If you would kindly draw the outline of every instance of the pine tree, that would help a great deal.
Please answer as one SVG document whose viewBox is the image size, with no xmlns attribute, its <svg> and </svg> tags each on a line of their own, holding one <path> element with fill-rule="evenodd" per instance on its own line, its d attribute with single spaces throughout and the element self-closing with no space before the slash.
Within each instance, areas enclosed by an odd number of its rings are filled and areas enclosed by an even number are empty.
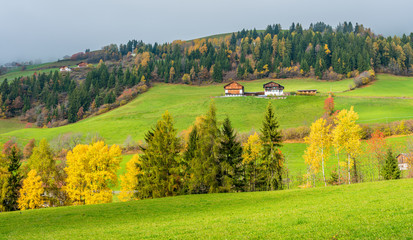
<svg viewBox="0 0 413 240">
<path fill-rule="evenodd" d="M 218 147 L 217 151 L 218 155 L 218 160 L 221 168 L 220 177 L 221 192 L 223 191 L 227 192 L 231 191 L 234 186 L 237 191 L 243 187 L 243 182 L 241 178 L 241 174 L 242 148 L 240 142 L 237 141 L 235 133 L 228 116 L 224 121 L 221 131 L 221 136 Z"/>
<path fill-rule="evenodd" d="M 6 156 L 8 160 L 8 190 L 6 198 L 3 204 L 5 207 L 7 211 L 11 211 L 19 209 L 18 208 L 18 204 L 17 202 L 19 194 L 19 190 L 21 187 L 21 182 L 20 184 L 22 177 L 20 171 L 21 164 L 20 159 L 21 161 L 21 154 L 19 150 L 16 146 L 12 146 L 10 153 Z"/>
<path fill-rule="evenodd" d="M 281 147 L 281 134 L 279 130 L 279 125 L 274 112 L 271 102 L 269 102 L 267 108 L 265 117 L 263 122 L 263 126 L 261 130 L 261 139 L 263 147 L 263 153 L 262 151 L 265 179 L 266 177 L 266 190 L 273 190 L 282 189 L 283 185 L 282 181 L 283 177 L 284 167 L 284 160 L 281 152 L 278 147 Z"/>
<path fill-rule="evenodd" d="M 217 82 L 222 82 L 223 78 L 223 73 L 221 64 L 217 62 L 214 66 L 213 70 L 213 74 L 212 75 L 213 79 Z"/>
<path fill-rule="evenodd" d="M 386 156 L 385 163 L 384 167 L 382 171 L 383 178 L 386 180 L 396 179 L 400 179 L 401 173 L 401 172 L 398 166 L 398 162 L 396 158 L 393 153 L 391 148 L 388 148 Z"/>
<path fill-rule="evenodd" d="M 220 166 L 217 157 L 217 142 L 219 138 L 219 130 L 217 126 L 216 109 L 214 102 L 211 102 L 209 109 L 206 115 L 199 118 L 198 126 L 199 143 L 198 144 L 199 149 L 195 157 L 189 162 L 190 170 L 190 177 L 189 188 L 192 193 L 198 193 L 219 192 L 219 179 L 217 179 L 220 170 Z"/>
<path fill-rule="evenodd" d="M 145 139 L 147 146 L 142 148 L 143 153 L 140 159 L 141 159 L 142 178 L 139 179 L 139 184 L 137 189 L 139 198 L 155 198 L 169 196 L 173 196 L 179 194 L 182 188 L 183 183 L 181 180 L 182 173 L 178 156 L 181 148 L 179 139 L 177 136 L 177 130 L 174 128 L 172 116 L 166 111 L 156 125 L 154 129 L 150 131 L 146 134 Z"/>
</svg>

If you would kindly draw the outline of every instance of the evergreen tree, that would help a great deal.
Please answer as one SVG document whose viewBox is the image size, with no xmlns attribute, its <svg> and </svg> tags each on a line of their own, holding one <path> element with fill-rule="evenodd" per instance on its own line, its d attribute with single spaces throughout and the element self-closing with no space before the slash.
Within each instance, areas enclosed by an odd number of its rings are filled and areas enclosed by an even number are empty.
<svg viewBox="0 0 413 240">
<path fill-rule="evenodd" d="M 266 190 L 273 190 L 282 189 L 282 182 L 284 167 L 283 161 L 283 157 L 279 149 L 281 146 L 281 134 L 279 130 L 279 124 L 274 112 L 271 102 L 269 102 L 267 108 L 265 117 L 263 122 L 263 126 L 261 130 L 261 139 L 263 147 L 263 153 L 262 151 L 264 169 L 264 173 L 266 181 Z"/>
<path fill-rule="evenodd" d="M 229 192 L 235 187 L 236 191 L 243 187 L 243 181 L 241 178 L 241 174 L 242 148 L 240 142 L 237 141 L 235 133 L 228 116 L 224 121 L 221 131 L 221 136 L 217 150 L 218 154 L 218 159 L 220 166 L 221 170 L 220 175 L 220 183 L 222 191 Z"/>
<path fill-rule="evenodd" d="M 169 196 L 173 196 L 179 194 L 182 188 L 182 173 L 178 156 L 181 148 L 179 138 L 176 136 L 178 131 L 174 128 L 172 116 L 166 111 L 163 115 L 161 120 L 158 121 L 154 129 L 150 131 L 146 134 L 145 139 L 147 146 L 142 148 L 143 154 L 140 159 L 141 159 L 140 167 L 143 173 L 138 180 L 138 198 L 153 198 Z"/>
<path fill-rule="evenodd" d="M 198 124 L 199 138 L 199 149 L 196 153 L 195 157 L 190 161 L 190 179 L 189 188 L 192 193 L 198 193 L 219 192 L 219 181 L 218 177 L 220 170 L 220 166 L 217 157 L 217 142 L 219 138 L 219 130 L 217 126 L 216 113 L 216 108 L 214 102 L 212 102 L 206 115 L 201 117 Z"/>
<path fill-rule="evenodd" d="M 393 153 L 391 148 L 390 147 L 387 151 L 385 163 L 382 173 L 382 177 L 383 176 L 385 180 L 398 179 L 400 179 L 401 173 L 401 172 L 398 166 L 398 162 L 396 158 Z"/>
<path fill-rule="evenodd" d="M 220 63 L 216 63 L 214 66 L 213 71 L 213 76 L 212 74 L 213 79 L 217 82 L 222 82 L 223 78 L 223 73 L 222 68 Z"/>
<path fill-rule="evenodd" d="M 8 190 L 6 198 L 4 199 L 3 206 L 5 207 L 6 211 L 13 211 L 18 209 L 18 205 L 17 201 L 19 196 L 19 191 L 21 187 L 21 183 L 22 177 L 20 172 L 21 162 L 21 154 L 19 149 L 14 145 L 11 149 L 10 153 L 6 156 L 8 160 L 8 165 L 9 163 L 8 170 L 9 173 L 8 178 Z"/>
</svg>

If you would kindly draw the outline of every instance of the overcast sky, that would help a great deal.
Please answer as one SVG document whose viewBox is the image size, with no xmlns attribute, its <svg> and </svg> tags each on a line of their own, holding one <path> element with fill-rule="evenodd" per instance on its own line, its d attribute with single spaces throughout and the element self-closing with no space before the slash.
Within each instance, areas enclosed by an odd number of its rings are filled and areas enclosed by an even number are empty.
<svg viewBox="0 0 413 240">
<path fill-rule="evenodd" d="M 32 60 L 40 59 L 44 62 L 56 60 L 64 56 L 89 49 L 94 50 L 110 43 L 124 43 L 132 39 L 142 40 L 146 42 L 168 42 L 178 39 L 186 40 L 214 34 L 237 31 L 243 28 L 250 29 L 254 28 L 263 29 L 269 24 L 280 23 L 283 28 L 288 28 L 292 22 L 299 22 L 306 28 L 312 23 L 322 21 L 335 27 L 339 22 L 350 21 L 354 24 L 358 22 L 378 33 L 385 35 L 401 35 L 413 32 L 413 1 L 403 0 L 382 1 L 378 0 L 347 0 L 343 1 L 327 0 L 211 0 L 198 1 L 194 0 L 152 0 L 148 1 L 136 0 L 73 0 L 69 1 L 51 0 L 2 0 L 0 7 L 0 64 L 13 61 Z"/>
</svg>

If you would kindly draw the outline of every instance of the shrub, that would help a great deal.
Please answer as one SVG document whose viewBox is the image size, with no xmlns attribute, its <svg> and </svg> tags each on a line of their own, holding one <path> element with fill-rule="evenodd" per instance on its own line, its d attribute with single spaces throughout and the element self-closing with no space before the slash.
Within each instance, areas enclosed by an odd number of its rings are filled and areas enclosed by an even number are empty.
<svg viewBox="0 0 413 240">
<path fill-rule="evenodd" d="M 360 74 L 354 78 L 354 83 L 356 87 L 360 87 L 369 83 L 375 79 L 375 72 L 372 70 L 368 70 L 370 71 L 366 71 Z"/>
<path fill-rule="evenodd" d="M 310 131 L 310 128 L 306 126 L 299 126 L 301 127 L 285 129 L 282 130 L 282 134 L 283 140 L 302 140 L 309 135 Z"/>
</svg>

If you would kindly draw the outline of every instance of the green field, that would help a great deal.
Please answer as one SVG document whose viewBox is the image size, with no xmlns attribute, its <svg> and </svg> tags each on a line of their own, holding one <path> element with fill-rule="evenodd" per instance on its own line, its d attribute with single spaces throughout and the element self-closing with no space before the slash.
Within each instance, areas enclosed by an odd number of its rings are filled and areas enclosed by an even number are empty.
<svg viewBox="0 0 413 240">
<path fill-rule="evenodd" d="M 302 189 L 267 192 L 260 192 L 193 195 L 119 203 L 53 208 L 15 212 L 0 213 L 0 239 L 7 239 L 155 239 L 361 239 L 411 239 L 413 235 L 412 229 L 413 209 L 411 202 L 413 198 L 413 178 L 403 180 L 387 181 L 300 190 Z"/>
<path fill-rule="evenodd" d="M 16 130 L 21 129 L 23 129 L 25 126 L 25 124 L 16 119 L 0 119 L 0 134 L 5 133 Z"/>
<path fill-rule="evenodd" d="M 25 142 L 32 138 L 40 139 L 44 137 L 51 140 L 61 134 L 70 133 L 82 133 L 97 132 L 104 137 L 109 144 L 122 144 L 129 134 L 136 140 L 143 140 L 144 133 L 154 125 L 164 111 L 169 110 L 172 114 L 179 131 L 186 129 L 192 124 L 197 116 L 205 113 L 212 98 L 223 94 L 223 84 L 204 86 L 172 85 L 167 84 L 158 84 L 128 104 L 105 114 L 62 127 L 49 129 L 41 129 L 35 128 L 18 130 L 0 134 L 0 142 L 4 142 L 12 136 L 17 137 L 20 141 Z M 374 123 L 413 118 L 413 99 L 356 98 L 339 95 L 336 99 L 336 109 L 348 108 L 353 105 L 360 116 L 360 123 Z M 215 98 L 219 120 L 223 120 L 225 116 L 230 117 L 235 128 L 240 132 L 259 131 L 268 100 L 254 97 L 238 97 L 236 98 Z M 280 100 L 271 100 L 275 108 L 281 127 L 286 128 L 309 125 L 323 114 L 323 107 L 325 96 L 291 96 L 286 99 Z M 285 91 L 294 91 L 300 89 L 318 89 L 321 93 L 345 91 L 353 80 L 349 79 L 333 82 L 321 81 L 306 79 L 283 79 L 276 81 L 285 86 Z M 265 79 L 255 81 L 243 82 L 246 91 L 262 91 L 262 84 L 269 80 Z M 391 81 L 386 79 L 376 81 L 375 85 L 381 81 Z M 365 89 L 356 89 L 355 93 Z"/>
<path fill-rule="evenodd" d="M 62 66 L 69 66 L 74 67 L 76 63 L 81 62 L 79 61 L 61 61 L 59 62 L 53 62 L 34 65 L 27 66 L 26 68 L 27 69 L 22 71 L 21 68 L 13 69 L 15 70 L 10 71 L 3 75 L 0 75 L 0 83 L 4 81 L 2 80 L 8 79 L 9 83 L 13 80 L 18 77 L 21 77 L 32 76 L 35 72 L 40 73 L 48 73 L 51 71 L 55 72 L 54 71 L 58 70 Z"/>
<path fill-rule="evenodd" d="M 377 76 L 377 80 L 371 84 L 355 91 L 352 91 L 340 94 L 340 95 L 347 96 L 372 97 L 370 96 L 383 97 L 413 97 L 413 78 L 411 77 L 394 76 L 394 75 L 381 74 Z"/>
</svg>

